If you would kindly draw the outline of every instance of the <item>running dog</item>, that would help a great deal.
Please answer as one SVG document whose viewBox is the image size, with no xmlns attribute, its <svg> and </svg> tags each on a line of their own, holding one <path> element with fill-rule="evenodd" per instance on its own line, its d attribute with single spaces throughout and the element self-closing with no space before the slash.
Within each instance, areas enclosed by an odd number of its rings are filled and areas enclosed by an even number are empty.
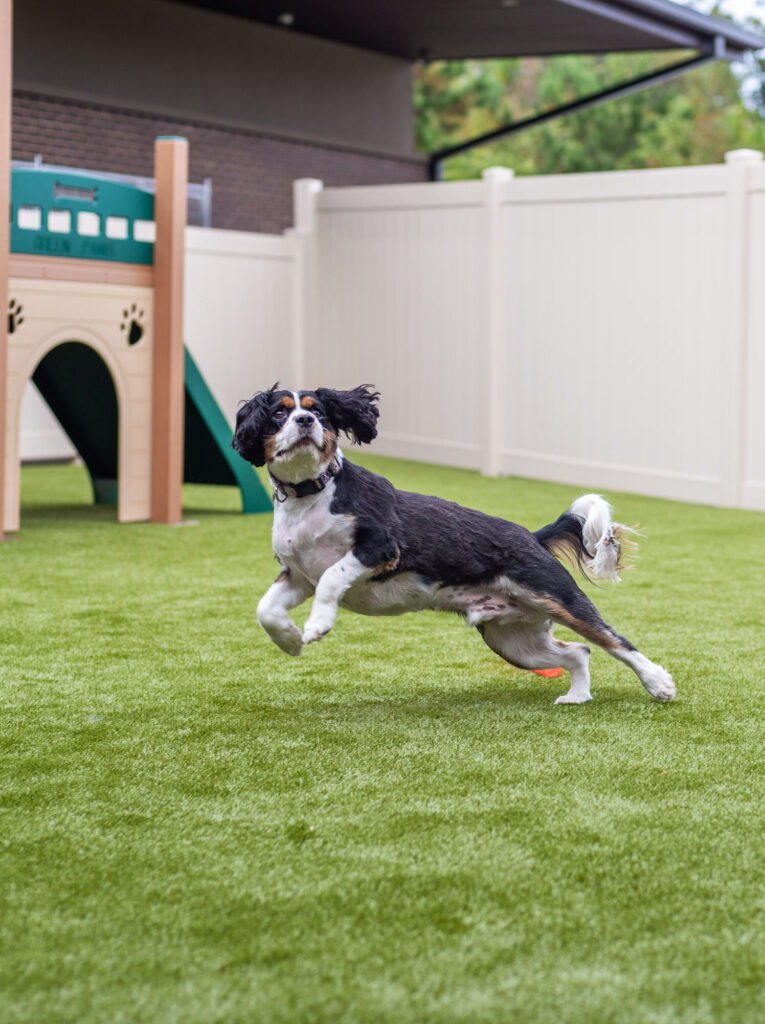
<svg viewBox="0 0 765 1024">
<path fill-rule="evenodd" d="M 273 547 L 282 571 L 257 606 L 257 620 L 275 643 L 289 655 L 300 655 L 306 645 L 323 639 L 333 627 L 339 606 L 365 615 L 393 615 L 425 609 L 457 613 L 478 630 L 486 644 L 502 658 L 521 669 L 565 668 L 570 674 L 570 689 L 555 702 L 579 704 L 591 700 L 588 646 L 554 639 L 553 625 L 562 624 L 631 667 L 651 697 L 667 702 L 676 696 L 672 677 L 609 626 L 557 557 L 568 557 L 589 578 L 619 579 L 621 543 L 626 528 L 611 521 L 611 506 L 597 494 L 581 496 L 555 522 L 532 533 L 522 526 L 441 499 L 397 490 L 384 478 L 350 462 L 337 446 L 340 433 L 362 444 L 376 437 L 379 393 L 364 385 L 351 390 L 290 391 L 275 385 L 248 400 L 238 411 L 233 447 L 250 464 L 268 467 L 274 493 Z M 313 596 L 313 606 L 302 632 L 287 612 Z"/>
</svg>

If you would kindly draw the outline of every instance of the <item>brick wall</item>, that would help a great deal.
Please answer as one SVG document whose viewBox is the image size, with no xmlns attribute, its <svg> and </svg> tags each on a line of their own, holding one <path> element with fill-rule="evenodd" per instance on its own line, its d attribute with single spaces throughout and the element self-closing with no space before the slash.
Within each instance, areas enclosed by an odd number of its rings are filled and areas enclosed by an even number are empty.
<svg viewBox="0 0 765 1024">
<path fill-rule="evenodd" d="M 310 144 L 280 140 L 248 132 L 151 115 L 130 112 L 24 92 L 13 93 L 12 158 L 29 161 L 39 152 L 46 163 L 147 176 L 153 175 L 153 141 L 157 135 L 175 134 L 188 138 L 190 147 L 190 180 L 199 182 L 208 177 L 213 181 L 213 227 L 279 233 L 292 224 L 292 180 L 303 177 L 316 177 L 329 186 L 407 182 L 425 180 L 427 170 L 421 161 L 380 157 Z"/>
</svg>

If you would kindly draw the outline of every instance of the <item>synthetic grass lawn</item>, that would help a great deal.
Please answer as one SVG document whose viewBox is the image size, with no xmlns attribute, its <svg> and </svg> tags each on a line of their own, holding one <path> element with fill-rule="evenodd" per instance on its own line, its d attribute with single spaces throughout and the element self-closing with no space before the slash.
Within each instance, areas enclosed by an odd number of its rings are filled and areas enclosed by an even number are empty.
<svg viewBox="0 0 765 1024">
<path fill-rule="evenodd" d="M 673 671 L 680 694 L 671 706 L 652 702 L 630 671 L 598 650 L 592 656 L 594 702 L 580 707 L 552 706 L 568 677 L 550 681 L 508 667 L 454 618 L 427 613 L 377 621 L 341 613 L 334 633 L 293 660 L 270 643 L 254 621 L 255 602 L 276 574 L 269 543 L 270 516 L 241 517 L 232 489 L 187 488 L 187 513 L 197 526 L 115 525 L 114 509 L 91 508 L 84 471 L 75 467 L 25 469 L 22 531 L 0 547 L 1 606 L 0 1017 L 4 1024 L 72 1022 L 535 1022 L 760 1022 L 765 1014 L 765 866 L 763 862 L 763 735 L 765 636 L 765 516 L 613 494 L 618 518 L 643 527 L 640 562 L 619 587 L 593 592 L 604 615 L 646 653 Z M 451 498 L 538 528 L 568 506 L 577 489 L 371 457 L 358 458 L 402 486 Z"/>
</svg>

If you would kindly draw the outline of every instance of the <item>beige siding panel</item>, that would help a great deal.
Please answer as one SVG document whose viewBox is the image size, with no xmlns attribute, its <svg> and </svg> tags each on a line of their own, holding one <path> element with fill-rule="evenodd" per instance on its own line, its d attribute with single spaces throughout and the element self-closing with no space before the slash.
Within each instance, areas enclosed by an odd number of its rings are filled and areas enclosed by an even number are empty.
<svg viewBox="0 0 765 1024">
<path fill-rule="evenodd" d="M 378 153 L 413 156 L 412 65 L 406 60 L 313 37 L 295 27 L 293 31 L 166 0 L 79 0 L 74 4 L 63 4 L 57 0 L 23 0 L 15 5 L 16 22 L 14 84 L 19 88 L 45 95 L 66 96 L 121 108 L 211 124 Z"/>
</svg>

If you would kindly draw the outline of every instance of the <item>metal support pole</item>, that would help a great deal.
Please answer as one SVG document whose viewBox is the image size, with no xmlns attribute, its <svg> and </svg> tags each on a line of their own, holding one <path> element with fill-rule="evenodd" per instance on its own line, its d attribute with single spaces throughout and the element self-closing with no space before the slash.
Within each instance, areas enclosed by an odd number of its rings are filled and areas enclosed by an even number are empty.
<svg viewBox="0 0 765 1024">
<path fill-rule="evenodd" d="M 428 168 L 430 181 L 442 180 L 442 162 L 449 157 L 543 123 L 555 118 L 587 109 L 608 100 L 621 98 L 650 86 L 659 84 L 672 79 L 689 70 L 702 66 L 719 58 L 719 48 L 716 44 L 714 49 L 682 62 L 665 67 L 554 108 L 509 124 L 461 143 L 436 152 L 429 157 Z"/>
</svg>

